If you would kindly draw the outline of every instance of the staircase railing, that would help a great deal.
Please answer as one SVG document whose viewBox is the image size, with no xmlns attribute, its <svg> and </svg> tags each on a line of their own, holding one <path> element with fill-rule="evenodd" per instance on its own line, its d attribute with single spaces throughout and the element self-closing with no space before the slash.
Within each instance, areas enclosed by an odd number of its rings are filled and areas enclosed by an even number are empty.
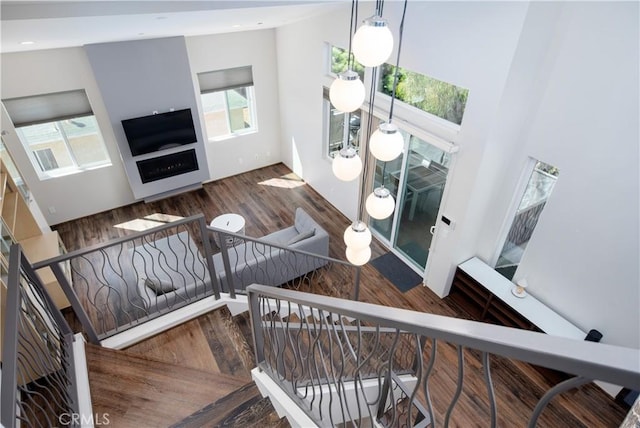
<svg viewBox="0 0 640 428">
<path fill-rule="evenodd" d="M 246 287 L 251 284 L 257 284 L 273 286 L 284 286 L 284 288 L 305 291 L 314 290 L 314 293 L 357 300 L 359 296 L 359 288 L 361 268 L 345 261 L 297 249 L 293 249 L 261 238 L 254 238 L 214 228 L 208 227 L 209 232 L 217 235 L 217 242 L 228 242 L 234 244 L 221 246 L 219 256 L 214 255 L 216 269 L 225 273 L 219 276 L 222 290 L 232 293 L 245 294 Z"/>
<path fill-rule="evenodd" d="M 558 426 L 566 415 L 557 415 L 558 409 L 543 411 L 551 399 L 564 392 L 597 379 L 633 389 L 640 387 L 640 375 L 637 350 L 598 343 L 578 341 L 512 328 L 269 287 L 253 285 L 247 288 L 254 336 L 257 364 L 317 425 L 326 426 L 349 422 L 358 425 L 374 421 L 381 426 L 408 426 L 467 425 L 470 419 L 458 419 L 472 414 L 475 424 L 490 426 L 535 426 L 539 419 L 546 426 Z M 574 376 L 537 395 L 533 394 L 541 385 L 523 385 L 521 390 L 514 391 L 514 382 L 503 372 L 506 366 L 520 367 L 523 362 L 555 369 Z M 500 360 L 499 379 L 506 383 L 496 385 L 491 372 L 491 360 Z M 511 409 L 497 409 L 498 402 L 510 402 Z M 437 356 L 444 360 L 444 366 L 440 365 Z"/>
<path fill-rule="evenodd" d="M 51 268 L 70 303 L 90 342 L 98 344 L 103 340 L 177 309 L 211 296 L 216 299 L 220 299 L 220 290 L 211 259 L 212 250 L 203 214 L 178 220 L 140 232 L 72 252 L 33 264 L 34 269 Z"/>
<path fill-rule="evenodd" d="M 58 426 L 76 419 L 79 412 L 72 345 L 74 338 L 71 330 L 47 293 L 42 284 L 23 255 L 19 246 L 15 245 L 11 248 L 7 289 L 6 313 L 4 320 L 4 333 L 2 363 L 2 375 L 1 422 L 4 427 L 29 426 Z"/>
<path fill-rule="evenodd" d="M 355 292 L 357 297 L 360 269 L 346 262 L 290 248 L 259 239 L 208 228 L 202 214 L 167 223 L 163 225 L 35 263 L 33 269 L 51 269 L 70 303 L 90 342 L 97 344 L 106 339 L 208 297 L 219 301 L 222 291 L 234 299 L 236 291 L 244 294 L 245 285 L 253 283 L 301 289 L 314 288 L 345 297 Z M 218 242 L 233 241 L 234 245 L 218 248 L 213 238 L 218 233 Z"/>
</svg>

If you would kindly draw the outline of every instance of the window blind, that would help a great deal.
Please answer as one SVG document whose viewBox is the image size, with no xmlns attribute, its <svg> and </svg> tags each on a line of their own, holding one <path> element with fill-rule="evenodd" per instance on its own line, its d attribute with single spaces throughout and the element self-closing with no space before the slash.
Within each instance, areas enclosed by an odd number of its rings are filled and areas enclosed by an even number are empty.
<svg viewBox="0 0 640 428">
<path fill-rule="evenodd" d="M 68 91 L 2 100 L 6 109 L 15 127 L 19 127 L 73 118 L 82 116 L 93 115 L 91 107 L 85 91 L 81 90 Z"/>
<path fill-rule="evenodd" d="M 234 68 L 214 71 L 201 73 L 197 74 L 201 93 L 207 93 L 231 89 L 240 87 L 253 86 L 252 66 L 245 66 Z"/>
</svg>

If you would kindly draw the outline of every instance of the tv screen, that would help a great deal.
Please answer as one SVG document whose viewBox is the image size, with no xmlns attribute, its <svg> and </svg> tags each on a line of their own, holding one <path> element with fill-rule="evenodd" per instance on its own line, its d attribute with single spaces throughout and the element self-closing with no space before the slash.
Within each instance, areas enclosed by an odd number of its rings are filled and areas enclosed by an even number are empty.
<svg viewBox="0 0 640 428">
<path fill-rule="evenodd" d="M 131 150 L 132 155 L 136 156 L 183 145 L 197 142 L 196 134 L 190 109 L 183 109 L 170 112 L 162 113 L 141 117 L 122 120 L 122 125 Z"/>
</svg>

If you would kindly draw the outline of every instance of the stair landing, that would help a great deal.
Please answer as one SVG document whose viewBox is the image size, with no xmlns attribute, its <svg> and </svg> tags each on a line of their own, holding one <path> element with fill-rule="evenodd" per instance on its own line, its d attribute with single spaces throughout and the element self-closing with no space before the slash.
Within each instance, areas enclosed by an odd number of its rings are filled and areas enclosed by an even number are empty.
<svg viewBox="0 0 640 428">
<path fill-rule="evenodd" d="M 227 375 L 209 373 L 166 363 L 88 344 L 86 350 L 89 379 L 94 414 L 107 415 L 111 425 L 119 427 L 165 427 L 177 422 L 210 403 L 214 402 L 241 387 L 246 381 Z"/>
<path fill-rule="evenodd" d="M 254 365 L 252 342 L 247 328 L 248 316 L 244 313 L 233 318 L 226 307 L 204 315 L 124 350 L 115 350 L 87 344 L 86 353 L 94 415 L 98 418 L 108 414 L 110 427 L 209 427 L 218 426 L 245 427 L 253 426 L 268 427 L 289 427 L 286 419 L 279 419 L 268 398 L 263 398 L 251 380 L 250 370 Z"/>
</svg>

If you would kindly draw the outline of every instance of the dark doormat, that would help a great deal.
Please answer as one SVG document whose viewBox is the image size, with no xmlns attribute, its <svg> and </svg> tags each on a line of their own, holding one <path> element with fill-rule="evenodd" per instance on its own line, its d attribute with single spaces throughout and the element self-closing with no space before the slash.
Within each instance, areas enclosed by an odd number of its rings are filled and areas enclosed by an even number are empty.
<svg viewBox="0 0 640 428">
<path fill-rule="evenodd" d="M 397 288 L 403 292 L 407 291 L 418 285 L 422 282 L 422 278 L 394 254 L 389 252 L 369 262 L 379 271 L 379 272 L 393 283 Z"/>
</svg>

